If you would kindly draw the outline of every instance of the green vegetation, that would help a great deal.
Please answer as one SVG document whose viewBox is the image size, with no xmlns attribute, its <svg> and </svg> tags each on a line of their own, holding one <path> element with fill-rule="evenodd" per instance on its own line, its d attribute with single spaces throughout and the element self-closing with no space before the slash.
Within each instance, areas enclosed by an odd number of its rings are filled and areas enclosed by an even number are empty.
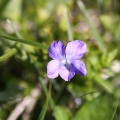
<svg viewBox="0 0 120 120">
<path fill-rule="evenodd" d="M 0 120 L 120 120 L 120 66 L 120 0 L 115 0 L 111 1 L 107 0 L 51 0 L 1 0 L 0 3 Z M 69 41 L 76 40 L 81 40 L 85 42 L 88 50 L 86 55 L 82 58 L 87 68 L 87 75 L 83 77 L 78 75 L 72 78 L 70 82 L 65 82 L 62 78 L 50 79 L 47 76 L 47 63 L 51 60 L 48 55 L 48 46 L 55 40 L 60 40 L 67 44 Z"/>
</svg>

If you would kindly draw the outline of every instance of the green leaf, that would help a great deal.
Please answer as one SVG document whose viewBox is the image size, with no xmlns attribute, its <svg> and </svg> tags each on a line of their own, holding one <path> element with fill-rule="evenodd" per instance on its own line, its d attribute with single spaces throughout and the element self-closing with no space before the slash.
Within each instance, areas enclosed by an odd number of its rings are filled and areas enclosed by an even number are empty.
<svg viewBox="0 0 120 120">
<path fill-rule="evenodd" d="M 100 60 L 102 65 L 106 67 L 108 67 L 113 60 L 117 54 L 117 51 L 119 50 L 115 49 L 110 52 L 108 53 L 106 50 L 102 55 L 101 60 Z"/>
<path fill-rule="evenodd" d="M 58 106 L 56 106 L 54 110 L 54 115 L 56 119 L 57 120 L 69 120 L 71 115 L 70 116 L 70 112 L 64 107 Z"/>
<path fill-rule="evenodd" d="M 82 107 L 82 108 L 79 109 L 75 116 L 73 120 L 110 120 L 112 116 L 112 114 L 114 110 L 114 108 L 113 108 L 111 103 L 113 102 L 111 98 L 111 96 L 101 96 L 89 102 L 85 103 Z"/>
<path fill-rule="evenodd" d="M 109 53 L 107 59 L 107 61 L 106 61 L 108 65 L 110 64 L 115 57 L 117 53 L 117 51 L 119 50 L 115 49 Z"/>
</svg>

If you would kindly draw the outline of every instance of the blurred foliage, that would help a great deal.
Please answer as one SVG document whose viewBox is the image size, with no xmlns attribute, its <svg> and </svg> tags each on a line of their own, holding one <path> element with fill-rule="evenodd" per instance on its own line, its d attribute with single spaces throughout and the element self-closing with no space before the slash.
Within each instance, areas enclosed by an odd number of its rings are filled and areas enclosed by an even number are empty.
<svg viewBox="0 0 120 120">
<path fill-rule="evenodd" d="M 42 119 L 38 116 L 44 111 L 45 116 L 45 120 L 120 120 L 120 107 L 119 103 L 120 95 L 120 29 L 120 0 L 93 0 L 83 0 L 83 4 L 80 0 L 9 0 L 1 0 L 0 3 L 0 69 L 0 120 L 12 120 L 9 119 L 12 113 L 20 113 L 16 119 L 19 120 L 35 120 Z M 74 41 L 76 39 L 83 40 L 87 45 L 88 50 L 87 54 L 83 58 L 83 60 L 86 65 L 88 71 L 87 76 L 83 77 L 76 75 L 69 83 L 64 81 L 59 77 L 50 81 L 52 81 L 52 86 L 50 102 L 46 105 L 47 98 L 50 91 L 48 86 L 50 79 L 47 78 L 46 71 L 47 64 L 50 60 L 47 51 L 47 47 L 55 40 L 62 40 L 66 45 L 69 40 L 67 33 L 68 31 L 66 17 L 66 13 L 67 9 L 70 12 L 69 19 L 71 26 Z M 31 103 L 24 108 L 22 112 L 15 110 L 19 104 L 22 104 L 26 97 L 29 97 L 33 98 Z M 33 91 L 37 88 L 39 92 L 38 96 Z M 2 36 L 12 36 L 7 38 Z M 17 38 L 15 41 L 11 38 Z M 28 40 L 27 42 L 23 40 Z"/>
</svg>

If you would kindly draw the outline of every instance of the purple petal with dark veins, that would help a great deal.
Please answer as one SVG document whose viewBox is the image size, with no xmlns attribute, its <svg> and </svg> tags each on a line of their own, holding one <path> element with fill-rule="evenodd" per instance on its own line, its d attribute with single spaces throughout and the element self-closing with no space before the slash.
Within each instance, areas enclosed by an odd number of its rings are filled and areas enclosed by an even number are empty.
<svg viewBox="0 0 120 120">
<path fill-rule="evenodd" d="M 58 77 L 58 73 L 60 62 L 56 60 L 52 60 L 48 63 L 47 68 L 47 76 L 50 78 L 54 78 Z"/>
<path fill-rule="evenodd" d="M 74 60 L 73 59 L 72 64 L 74 68 L 75 72 L 76 73 L 80 75 L 85 76 L 87 73 L 86 67 L 84 63 L 82 61 L 78 60 Z"/>
<path fill-rule="evenodd" d="M 87 51 L 86 44 L 83 42 L 79 40 L 75 40 L 73 41 L 68 43 L 66 47 L 66 59 L 72 60 L 73 59 L 77 60 L 81 58 L 86 52 Z"/>
<path fill-rule="evenodd" d="M 56 41 L 52 42 L 52 43 L 49 48 L 48 51 L 49 56 L 54 59 L 59 60 L 63 59 L 63 58 L 65 55 L 65 46 L 63 42 L 59 41 Z"/>
<path fill-rule="evenodd" d="M 64 65 L 60 65 L 59 70 L 59 74 L 61 77 L 62 78 L 66 81 L 70 81 L 71 78 L 75 75 L 74 68 L 72 66 L 66 67 Z"/>
</svg>

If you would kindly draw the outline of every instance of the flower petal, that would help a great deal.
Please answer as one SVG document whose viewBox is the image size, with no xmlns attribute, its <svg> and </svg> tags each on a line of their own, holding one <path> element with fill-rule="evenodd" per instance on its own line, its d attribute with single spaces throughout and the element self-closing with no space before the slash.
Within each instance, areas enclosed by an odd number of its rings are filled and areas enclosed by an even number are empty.
<svg viewBox="0 0 120 120">
<path fill-rule="evenodd" d="M 85 54 L 87 50 L 86 45 L 85 43 L 79 40 L 75 40 L 75 41 L 70 42 L 67 44 L 66 51 L 66 58 L 70 60 L 74 59 L 78 60 L 79 59 Z"/>
<path fill-rule="evenodd" d="M 63 57 L 65 54 L 65 46 L 63 42 L 59 41 L 56 41 L 52 42 L 52 43 L 49 48 L 48 51 L 49 56 L 54 59 L 59 60 L 63 59 Z"/>
<path fill-rule="evenodd" d="M 54 78 L 58 77 L 58 71 L 60 63 L 60 62 L 56 60 L 52 60 L 48 63 L 47 68 L 47 76 L 50 78 Z"/>
<path fill-rule="evenodd" d="M 66 81 L 70 81 L 71 78 L 75 75 L 74 68 L 71 66 L 69 66 L 68 70 L 64 65 L 60 65 L 59 69 L 59 73 L 61 77 L 62 78 Z"/>
<path fill-rule="evenodd" d="M 74 68 L 75 72 L 76 73 L 80 75 L 85 76 L 87 73 L 86 67 L 84 63 L 82 61 L 78 60 L 74 60 L 73 59 L 72 64 Z"/>
</svg>

